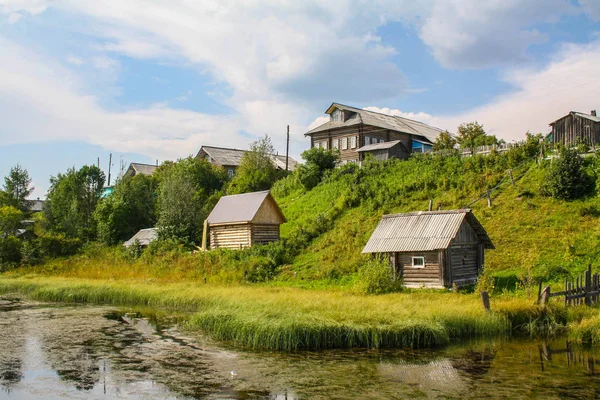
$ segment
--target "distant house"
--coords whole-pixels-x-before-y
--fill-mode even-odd
[[[222,197],[207,218],[207,224],[210,234],[210,248],[215,249],[220,248],[239,249],[252,246],[256,244],[264,244],[276,241],[280,238],[280,225],[286,221],[284,215],[269,191],[256,192]]]
[[[139,231],[131,238],[124,243],[124,247],[131,247],[137,240],[142,247],[146,247],[158,238],[158,232],[157,228],[148,228],[146,229],[142,229]]]
[[[552,143],[559,143],[565,146],[573,146],[578,144],[583,141],[592,147],[600,143],[600,119],[597,115],[596,110],[592,110],[589,114],[573,111],[559,119],[554,121],[549,124],[552,130],[549,136],[551,139]]]
[[[378,113],[344,105],[335,102],[325,111],[330,117],[328,121],[304,134],[311,137],[311,147],[319,147],[327,149],[339,149],[342,162],[359,162],[362,156],[372,150],[368,146],[390,142],[398,142],[393,145],[398,146],[387,153],[389,157],[407,158],[411,153],[431,151],[434,142],[442,130],[423,123],[405,118]]]
[[[44,207],[45,201],[38,198],[37,199],[31,200],[25,200],[25,206],[29,212],[34,213],[38,213],[43,211]]]
[[[240,164],[246,150],[242,150],[209,146],[202,146],[195,158],[204,159],[211,163],[211,164],[223,167],[231,178]],[[286,155],[271,155],[272,161],[279,170],[286,170]],[[289,157],[288,164],[288,170],[293,171],[298,167],[299,163],[291,157]]]
[[[484,229],[470,209],[444,211],[416,212],[400,214],[384,215],[382,219],[366,244],[363,253],[382,253],[389,257],[395,276],[402,278],[405,285],[411,287],[450,287],[454,284],[461,285],[472,283],[476,281],[484,263],[484,249],[494,249],[494,245]]]
[[[405,148],[400,140],[391,141],[363,146],[357,150],[359,156],[359,161],[363,161],[368,154],[372,155],[375,159],[380,161],[387,160],[393,158],[398,158],[403,159],[408,157],[409,155]]]
[[[140,163],[130,163],[129,167],[124,174],[124,176],[130,176],[132,177],[139,174],[146,175],[150,176],[154,174],[154,173],[158,167],[157,165],[153,165]]]

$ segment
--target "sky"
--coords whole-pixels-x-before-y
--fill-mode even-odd
[[[548,133],[548,123],[574,110],[586,112],[600,107],[600,0],[410,0],[248,1],[215,0],[0,0],[0,175],[4,177],[17,162],[29,171],[35,187],[33,197],[45,197],[50,178],[72,167],[98,163],[107,171],[111,152],[113,178],[131,162],[154,163],[195,155],[203,144],[244,149],[254,140],[269,134],[278,152],[285,152],[286,125],[291,127],[290,155],[297,157],[311,145],[304,132],[326,121],[325,110],[335,102],[414,119],[454,132],[462,122],[479,121],[487,132],[510,141],[523,139],[526,131]]]

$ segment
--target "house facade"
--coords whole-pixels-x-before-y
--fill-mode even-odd
[[[265,244],[279,240],[280,236],[280,224],[287,222],[280,208],[269,191],[262,191],[237,195],[223,196],[211,212],[206,221],[206,227],[209,232],[211,249],[223,248],[234,249],[240,249],[252,246],[256,244]]]
[[[361,162],[361,149],[367,146],[392,142],[397,142],[394,151],[393,157],[406,158],[412,153],[431,151],[434,142],[442,130],[417,121],[356,108],[337,103],[333,103],[326,111],[329,116],[329,121],[309,131],[305,135],[311,137],[311,148],[316,147],[328,149],[339,149],[342,162]]]
[[[395,277],[402,278],[405,286],[442,288],[475,283],[484,265],[484,253],[486,249],[494,249],[494,245],[482,226],[469,209],[443,211],[417,212],[400,214],[384,215],[364,248],[362,253],[381,253],[388,257]]]
[[[223,167],[227,172],[229,177],[233,177],[237,168],[238,168],[244,155],[248,151],[235,149],[209,146],[202,146],[196,156],[196,158],[207,160],[209,162],[214,165]],[[286,156],[277,154],[275,155],[271,155],[271,160],[278,169],[282,170],[286,170]],[[299,163],[291,157],[288,157],[287,167],[289,171],[293,171],[298,167]]]
[[[583,142],[593,147],[600,143],[600,119],[597,115],[596,110],[592,110],[589,114],[573,111],[559,119],[554,121],[549,124],[552,130],[549,135],[553,143],[557,144],[561,144],[565,146],[574,146]]]

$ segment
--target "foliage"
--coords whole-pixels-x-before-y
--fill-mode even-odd
[[[278,171],[272,160],[275,150],[269,136],[264,136],[251,144],[249,151],[245,152],[233,178],[232,179],[227,190],[227,194],[236,194],[267,190],[279,179],[285,175],[285,171]]]
[[[186,240],[190,242],[197,242],[202,234],[203,222],[220,196],[220,191],[226,180],[226,174],[224,170],[213,166],[207,161],[189,157],[175,163],[163,174],[158,193],[158,224],[160,236]]]
[[[584,160],[578,155],[576,150],[563,148],[560,152],[560,157],[554,160],[547,170],[542,188],[543,192],[548,195],[561,200],[572,200],[583,197],[590,194],[594,189],[594,178],[588,174]]]
[[[320,183],[325,173],[333,169],[338,163],[340,159],[340,155],[339,150],[335,149],[331,150],[327,150],[323,148],[318,148],[314,147],[303,152],[302,157],[305,161],[305,163],[299,167],[297,174],[298,174],[298,179],[308,191]]]
[[[126,176],[117,182],[111,195],[105,199],[101,200],[95,212],[95,218],[98,224],[98,238],[106,244],[111,245],[128,239],[141,229],[152,227],[156,224],[156,197],[157,183],[155,177],[139,174],[132,177]]]
[[[458,128],[458,134],[456,139],[461,148],[470,148],[474,153],[474,148],[481,146],[485,146],[496,145],[500,143],[494,135],[487,135],[482,125],[476,122],[462,123]]]
[[[0,266],[4,265],[5,267],[8,265],[16,265],[20,263],[22,258],[21,251],[22,243],[19,239],[14,236],[10,235],[5,237],[0,237]]]
[[[360,291],[366,294],[382,294],[400,290],[402,286],[402,279],[394,279],[389,260],[382,256],[378,256],[369,260],[360,267],[358,271],[358,283],[357,285]]]
[[[69,238],[62,234],[43,234],[36,240],[41,256],[49,258],[65,257],[74,255],[82,248],[82,241],[77,238]]]
[[[94,220],[94,213],[102,192],[105,179],[105,175],[98,167],[85,165],[78,170],[71,168],[64,174],[59,174],[50,180],[51,185],[47,197],[47,205],[44,210],[45,214],[46,228],[52,232],[64,234],[69,237],[92,241],[96,235],[96,224]]]
[[[433,146],[433,151],[444,151],[453,150],[457,143],[456,139],[446,130],[439,134]]]
[[[20,226],[23,219],[23,212],[16,208],[12,206],[0,206],[0,235],[15,235]]]
[[[24,169],[18,164],[15,167],[11,168],[9,175],[4,178],[3,194],[0,199],[0,207],[2,204],[11,206],[23,211],[27,211],[26,198],[33,192],[34,188],[31,185],[31,179],[29,176],[28,171]]]

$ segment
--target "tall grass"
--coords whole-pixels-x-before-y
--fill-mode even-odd
[[[304,348],[359,347],[429,347],[447,344],[452,339],[510,334],[512,325],[507,313],[500,312],[486,313],[481,305],[478,296],[440,292],[399,293],[376,296],[357,295],[342,291],[313,291],[291,288],[276,288],[265,286],[217,286],[200,284],[157,284],[57,278],[21,278],[0,278],[0,293],[15,293],[34,299],[48,301],[134,306],[189,312],[189,317],[183,325],[189,329],[203,330],[220,339],[257,349],[288,350]]]

